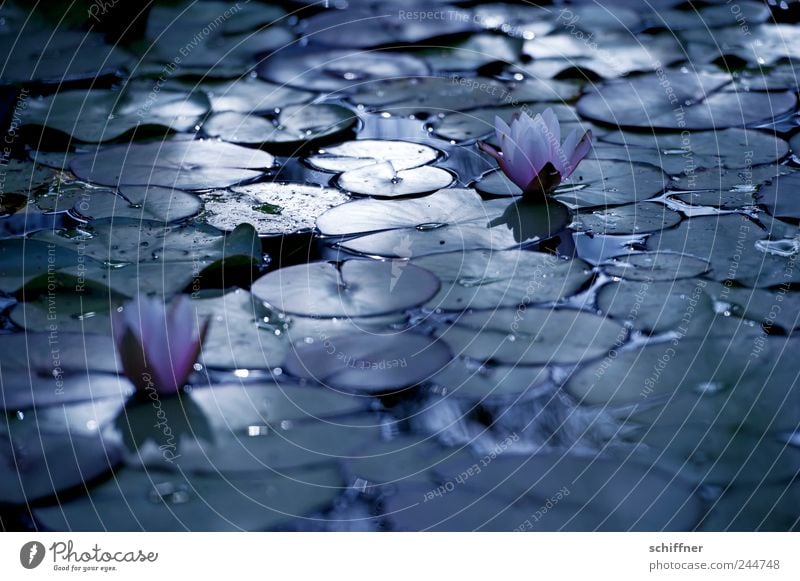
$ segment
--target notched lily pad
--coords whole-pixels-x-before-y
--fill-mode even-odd
[[[419,267],[395,261],[348,260],[343,262],[317,262],[280,269],[267,274],[256,281],[251,288],[254,296],[282,312],[306,316],[327,317],[362,317],[386,314],[418,306],[428,300],[439,290],[440,282],[435,275]]]
[[[595,234],[634,234],[658,231],[674,226],[681,220],[681,216],[664,205],[648,202],[644,202],[637,204],[632,204],[599,210],[589,211],[578,211],[573,225],[576,229],[591,232]]]
[[[315,155],[308,158],[307,162],[316,169],[331,172],[346,172],[381,163],[391,163],[394,169],[398,171],[414,168],[433,162],[441,155],[439,151],[426,145],[402,141],[365,139],[347,142],[326,148]]]
[[[579,259],[567,261],[546,253],[518,250],[492,251],[487,250],[435,254],[412,259],[411,263],[423,267],[437,275],[442,280],[442,289],[425,306],[431,309],[451,310],[482,309],[554,302],[573,295],[591,278],[591,266]]]
[[[201,190],[226,187],[255,179],[262,176],[274,164],[274,158],[268,153],[231,144],[213,141],[174,141],[142,145],[116,146],[78,156],[71,161],[70,168],[81,179],[109,186],[137,185],[142,186],[156,186],[192,190]]]
[[[358,120],[357,115],[347,108],[338,105],[326,104],[309,105],[301,104],[288,106],[280,110],[274,121],[258,116],[233,112],[218,113],[210,117],[202,127],[206,135],[219,138],[232,143],[258,145],[267,148],[280,148],[293,155],[295,149],[308,146],[315,142],[333,139],[354,126]]]
[[[389,198],[407,196],[435,191],[450,185],[453,180],[452,174],[442,169],[429,166],[423,166],[397,171],[391,162],[382,162],[352,170],[342,173],[337,179],[337,185],[350,193],[383,198]]]
[[[203,209],[203,202],[197,195],[179,190],[155,186],[122,186],[119,195],[101,190],[86,190],[74,205],[73,210],[76,214],[88,220],[107,218],[132,218],[165,222],[178,222],[197,214]]]
[[[283,368],[287,373],[332,389],[372,393],[383,393],[414,386],[427,380],[451,359],[450,352],[444,343],[410,331],[398,331],[388,334],[363,333],[329,338],[324,342],[295,345],[284,362]]]
[[[573,363],[603,355],[618,341],[626,336],[625,330],[620,324],[588,312],[561,309],[551,310],[529,308],[522,310],[503,309],[466,313],[454,318],[453,323],[436,329],[437,335],[449,345],[455,355],[464,356],[481,361],[492,361],[504,364],[519,365],[539,365],[565,363]]]

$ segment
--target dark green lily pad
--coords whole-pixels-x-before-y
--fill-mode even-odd
[[[406,54],[371,51],[367,52],[342,49],[318,49],[312,50],[304,47],[299,49],[284,50],[277,53],[263,63],[257,71],[260,77],[279,84],[314,91],[345,91],[352,88],[361,88],[364,84],[386,79],[402,77],[425,76],[428,72],[428,67],[422,60]]]
[[[436,276],[422,268],[395,261],[348,260],[343,262],[317,262],[280,269],[267,274],[253,283],[252,290],[254,296],[282,312],[300,315],[322,317],[360,317],[380,315],[415,307],[430,299],[439,289],[440,283]]]
[[[800,326],[800,293],[789,290],[787,286],[783,285],[777,289],[755,289],[736,287],[726,284],[715,283],[709,281],[706,291],[713,299],[722,305],[727,305],[727,311],[731,314],[761,323],[767,330],[777,327],[789,332]]]
[[[654,73],[625,80],[608,83],[582,97],[577,104],[578,113],[591,120],[626,127],[699,130],[746,126],[791,111],[797,102],[794,94],[787,92],[773,92],[737,91],[728,74],[695,73],[672,69],[660,70]]]
[[[8,61],[4,66],[2,84],[20,83],[27,84],[34,82],[52,84],[91,79],[115,74],[133,62],[132,56],[119,48],[105,43],[101,33],[62,30],[42,31],[26,30],[24,34],[17,32],[0,35],[0,53],[8,55]]]
[[[616,319],[623,321],[630,321],[634,328],[653,333],[659,333],[680,328],[681,333],[697,333],[708,329],[714,317],[714,310],[711,298],[703,291],[707,281],[696,281],[685,279],[674,281],[622,281],[603,286],[597,294],[597,303],[601,311]]]
[[[499,363],[515,365],[539,365],[565,363],[572,363],[604,355],[625,333],[624,327],[614,321],[586,312],[571,310],[550,310],[529,308],[524,310],[500,309],[492,311],[478,311],[459,315],[452,324],[437,329],[437,335],[449,345],[455,355],[468,357],[481,361],[494,361]]]
[[[322,171],[337,172],[346,172],[381,163],[389,162],[398,171],[419,167],[434,161],[441,155],[439,151],[426,145],[402,141],[366,139],[346,142],[332,147],[327,147],[318,154],[306,159],[311,166]]]
[[[800,56],[796,48],[799,38],[797,29],[789,24],[774,23],[748,26],[747,34],[744,34],[741,27],[732,22],[730,27],[711,31],[704,27],[688,30],[682,34],[687,42],[687,52],[697,62],[724,61],[733,57],[738,61],[759,68],[771,66],[781,61],[794,59]]]
[[[710,217],[698,217],[683,221],[675,228],[655,234],[647,240],[647,248],[654,250],[687,253],[710,263],[709,277],[718,281],[733,280],[750,287],[765,287],[790,282],[800,281],[800,274],[787,266],[791,257],[768,251],[767,240],[768,232],[745,216],[735,215],[721,215]],[[777,240],[788,238],[789,230],[787,225],[783,232],[774,232],[772,237]]]
[[[449,449],[437,444],[433,437],[401,436],[391,440],[372,443],[362,453],[361,457],[349,459],[347,463],[348,469],[355,476],[373,485],[420,483],[432,483],[432,470],[438,463],[451,456],[459,453],[459,449]]]
[[[451,310],[482,309],[553,302],[572,296],[591,278],[591,266],[579,259],[567,261],[545,253],[517,250],[496,251],[484,250],[435,254],[412,259],[411,263],[422,267],[436,274],[442,282],[442,289],[425,305],[431,309]]]
[[[576,213],[576,220],[573,224],[574,228],[596,234],[634,234],[659,231],[673,226],[681,221],[681,216],[664,205],[650,202],[644,202],[637,204],[632,204],[588,212],[586,211]]]
[[[176,85],[186,90],[201,91],[207,95],[211,104],[212,111],[216,113],[227,112],[233,112],[245,114],[272,114],[286,106],[306,103],[315,97],[315,93],[308,91],[282,86],[248,76],[230,81],[216,82],[205,81],[200,83],[185,82]]]
[[[627,30],[615,31],[600,29],[593,34],[587,34],[579,30],[569,30],[564,33],[545,36],[527,41],[523,50],[525,54],[533,58],[533,62],[520,69],[534,78],[551,78],[563,76],[569,71],[581,71],[584,75],[595,75],[607,79],[614,79],[634,72],[653,71],[653,62],[662,62],[666,64],[675,64],[686,59],[679,44],[671,34],[637,37]]]
[[[478,401],[491,400],[495,398],[519,398],[528,391],[534,390],[550,381],[550,375],[546,367],[537,367],[513,365],[495,365],[470,363],[462,358],[453,360],[430,379],[437,386],[445,398],[461,398]]]
[[[271,421],[260,422],[250,427],[247,433],[231,434],[226,430],[216,435],[211,443],[184,437],[176,451],[181,457],[171,461],[164,459],[163,452],[154,445],[148,443],[137,451],[143,464],[149,469],[160,467],[166,469],[172,464],[184,472],[209,475],[220,473],[232,475],[263,472],[283,471],[323,464],[333,467],[336,460],[359,453],[367,445],[379,437],[381,424],[378,416],[363,415],[356,419],[346,419],[339,422],[286,422],[289,427],[283,428]]]
[[[121,450],[115,443],[96,432],[92,435],[52,432],[34,428],[13,430],[9,433],[0,433],[0,452],[4,465],[14,472],[0,479],[0,503],[29,506],[38,501],[57,498],[60,493],[85,490],[86,483],[99,478],[110,472],[121,460]]]
[[[363,333],[329,338],[327,341],[295,345],[284,362],[283,369],[293,376],[312,381],[330,389],[372,393],[382,393],[414,386],[426,381],[451,359],[450,351],[444,343],[410,331],[398,331],[391,334],[379,334]]]
[[[112,192],[86,190],[81,198],[74,204],[73,211],[86,220],[109,218],[134,218],[148,221],[153,220],[163,222],[178,222],[197,214],[203,209],[203,202],[197,195],[179,190],[161,187],[133,186],[122,186],[120,190],[120,195],[116,195]]]
[[[797,509],[800,504],[800,488],[797,484],[781,483],[749,486],[731,486],[711,505],[700,526],[700,530],[714,532],[727,531],[740,532],[752,532],[756,531],[783,532],[800,530],[800,516]]]
[[[56,177],[56,173],[49,167],[24,160],[9,159],[5,161],[3,168],[2,179],[0,179],[0,193],[5,197],[12,193],[26,195],[30,192],[44,185],[52,183]],[[11,203],[7,200],[3,202],[4,206]]]
[[[396,170],[390,161],[375,164],[344,172],[337,179],[337,185],[350,193],[385,198],[399,197],[432,192],[448,186],[453,182],[453,175],[442,169],[429,166],[424,166],[403,170]]]
[[[553,193],[553,198],[573,208],[585,208],[626,204],[648,199],[665,189],[668,183],[667,176],[658,168],[650,165],[618,160],[599,160],[585,159],[577,168],[570,178],[562,183]],[[508,179],[502,171],[496,170],[483,176],[474,185],[479,191],[496,196],[521,196],[521,189]]]
[[[341,106],[328,104],[312,105],[288,105],[281,110],[274,122],[258,116],[233,112],[218,113],[209,118],[202,127],[207,135],[233,143],[268,146],[279,146],[287,148],[304,146],[319,140],[328,139],[349,129],[357,122],[358,118],[351,110]]]
[[[649,252],[633,253],[616,257],[603,265],[603,270],[609,275],[637,281],[669,281],[695,277],[707,272],[710,264],[706,261],[688,254],[667,251],[661,252]]]
[[[245,221],[254,226],[260,235],[270,236],[309,231],[313,229],[317,218],[326,211],[350,200],[347,195],[335,189],[299,184],[287,184],[275,182],[263,182],[250,185],[235,187],[228,191],[223,190],[203,195],[205,206],[204,219],[211,225],[224,230],[231,230]]]
[[[347,10],[326,10],[318,13],[303,21],[302,31],[306,40],[334,47],[351,48],[366,48],[384,45],[415,44],[438,37],[471,32],[477,29],[468,11],[452,8],[447,9],[447,18],[431,19],[403,18],[403,11],[389,10],[385,7],[377,6],[368,7],[351,7]]]
[[[73,250],[59,246],[51,246],[44,242],[22,239],[0,240],[0,290],[9,293],[14,293],[30,280],[48,272],[48,268],[59,268],[73,266],[78,262],[78,254]]]
[[[759,189],[756,195],[759,205],[764,206],[771,215],[777,218],[800,222],[800,197],[797,193],[800,186],[800,173],[779,174],[770,182]]]
[[[458,42],[451,46],[433,49],[425,49],[419,53],[430,65],[436,71],[473,71],[485,66],[497,63],[503,64],[517,61],[521,53],[522,43],[520,39],[488,33],[481,33],[472,35],[464,41]]]
[[[143,145],[117,146],[103,149],[96,153],[90,153],[78,156],[70,164],[71,170],[82,179],[109,186],[137,185],[142,186],[156,186],[192,190],[222,188],[261,177],[273,164],[274,158],[268,153],[231,144],[212,141],[173,141]]]
[[[209,320],[209,325],[200,360],[206,367],[221,369],[269,369],[280,364],[288,347],[288,341],[264,322],[270,313],[254,301],[249,292],[238,289],[216,298],[198,299],[193,300],[192,304],[197,320]]]
[[[62,91],[41,99],[31,100],[23,117],[23,124],[57,131],[78,141],[96,143],[117,139],[134,130],[145,130],[150,126],[157,126],[180,132],[191,131],[209,110],[208,99],[200,93],[192,94],[166,90],[152,93],[147,85],[133,85],[121,91],[109,90],[82,90]]]
[[[321,467],[278,474],[269,472],[244,475],[188,475],[175,472],[127,469],[117,474],[116,478],[94,488],[85,496],[57,506],[36,509],[33,516],[46,530],[123,531],[218,531],[268,530],[300,520],[305,516],[328,507],[345,487],[337,468]]]

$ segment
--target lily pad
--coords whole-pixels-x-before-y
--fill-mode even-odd
[[[560,34],[552,34],[526,41],[522,52],[534,59],[532,63],[521,68],[522,72],[529,74],[534,78],[560,78],[576,72],[573,76],[583,77],[613,79],[635,72],[653,71],[653,63],[675,64],[687,59],[673,35],[665,34],[639,37],[632,35],[629,30],[612,31],[598,27],[595,33],[586,34],[581,30],[572,29]]]
[[[319,384],[330,389],[372,393],[382,393],[411,387],[426,381],[451,359],[448,347],[441,342],[413,332],[398,331],[392,334],[376,334],[364,333],[330,338],[324,342],[296,345],[284,362],[283,368],[287,373]]]
[[[229,191],[223,190],[204,194],[205,206],[204,220],[215,227],[228,231],[245,222],[253,225],[260,235],[274,236],[313,230],[317,218],[326,211],[350,200],[347,195],[335,189],[299,184],[289,184],[274,182],[263,182],[244,186],[234,187]]]
[[[253,283],[252,292],[256,297],[282,312],[299,315],[323,317],[360,317],[380,315],[415,307],[430,299],[439,289],[440,283],[436,276],[422,268],[395,261],[348,260],[343,262],[318,262],[284,268],[267,274]]]
[[[380,418],[362,414],[357,420],[340,420],[341,423],[325,422],[287,422],[289,427],[283,428],[271,422],[261,422],[248,428],[248,433],[232,434],[225,432],[216,435],[211,443],[184,437],[175,453],[179,458],[165,460],[163,452],[150,442],[137,452],[147,469],[176,467],[184,472],[208,475],[220,473],[231,475],[265,472],[273,473],[317,465],[328,465],[333,467],[336,460],[359,453],[367,445],[379,437],[380,429]]]
[[[395,170],[399,171],[419,167],[436,160],[442,154],[437,150],[426,145],[402,141],[366,139],[346,142],[332,147],[327,147],[318,154],[306,159],[311,166],[322,171],[335,172],[346,172],[381,163],[391,163]]]
[[[749,486],[731,486],[711,505],[700,526],[700,530],[717,532],[722,531],[747,532],[760,531],[783,532],[800,530],[800,515],[797,511],[800,501],[800,488],[795,484],[780,483]]]
[[[737,91],[729,75],[713,73],[695,73],[669,69],[660,69],[654,73],[625,80],[608,83],[582,97],[577,104],[578,113],[591,120],[626,127],[669,129],[720,129],[745,126],[780,115],[793,109],[796,103],[794,94],[787,92],[771,92]],[[633,101],[630,95],[637,95]]]
[[[279,365],[288,347],[288,342],[265,323],[270,313],[256,303],[248,292],[238,289],[219,297],[193,300],[192,305],[197,320],[209,320],[208,330],[201,353],[201,361],[206,367],[220,369],[269,369]]]
[[[156,186],[192,190],[222,188],[253,180],[263,175],[273,164],[274,158],[266,152],[241,147],[236,145],[212,141],[173,141],[142,145],[116,146],[103,149],[96,153],[90,153],[78,156],[70,164],[71,170],[82,179],[109,186],[137,185],[142,186]]]
[[[52,183],[56,176],[56,172],[49,167],[24,160],[9,159],[4,161],[2,180],[0,180],[0,193],[3,197],[2,207],[15,203],[9,199],[9,194],[14,193],[24,195],[42,186]]]
[[[33,374],[48,378],[53,389],[57,390],[64,375],[83,373],[87,370],[113,373],[119,369],[119,361],[114,343],[106,336],[89,334],[60,332],[56,329],[54,336],[51,329],[42,333],[17,333],[0,335],[0,345],[7,355],[4,359],[4,369],[27,369]]]
[[[573,227],[580,230],[587,231],[597,234],[634,234],[659,231],[673,226],[681,221],[681,216],[663,205],[650,202],[643,202],[638,204],[632,204],[588,212],[577,212]]]
[[[109,473],[121,460],[121,450],[116,444],[97,433],[91,435],[58,433],[35,429],[19,429],[6,433],[0,433],[0,453],[4,462],[15,474],[0,479],[0,503],[29,506],[37,501],[57,499],[59,494],[84,490],[88,483]]]
[[[431,382],[439,387],[443,396],[450,398],[466,399],[478,401],[490,401],[496,398],[518,398],[527,392],[542,386],[550,380],[550,374],[546,367],[537,367],[513,365],[477,365],[460,358],[453,360],[431,378]]]
[[[480,361],[492,361],[504,364],[519,365],[536,365],[572,363],[601,356],[626,334],[624,328],[618,323],[591,313],[573,310],[550,310],[529,308],[524,310],[499,309],[492,311],[478,311],[459,315],[452,324],[437,328],[437,335],[450,346],[454,354],[468,357]]]
[[[306,40],[334,47],[351,48],[366,48],[384,45],[415,44],[438,37],[474,31],[476,27],[468,11],[452,8],[446,11],[447,17],[434,20],[407,18],[403,17],[403,11],[392,11],[380,6],[360,7],[356,6],[345,10],[326,10],[318,13],[303,22],[302,31]]]
[[[357,122],[358,118],[352,111],[342,106],[329,104],[309,105],[288,105],[279,112],[274,122],[258,116],[233,112],[218,113],[210,117],[202,127],[206,135],[234,143],[289,148],[298,148],[320,140],[329,139],[349,129]]]
[[[3,387],[3,399],[0,403],[0,408],[9,413],[37,408],[37,411],[49,406],[59,408],[73,404],[107,399],[116,401],[121,404],[133,393],[133,385],[123,377],[108,374],[62,373],[58,371],[57,375],[50,374],[45,377],[36,373],[36,369],[29,369],[21,367],[5,368],[2,373]],[[72,339],[78,335],[68,335]]]
[[[297,105],[309,102],[315,97],[315,93],[308,91],[283,86],[248,76],[230,81],[193,83],[187,82],[178,85],[188,90],[201,91],[207,95],[210,101],[212,111],[216,113],[227,112],[233,112],[245,114],[263,114],[274,113],[281,108],[291,105]]]
[[[709,328],[714,316],[714,310],[711,298],[703,291],[707,281],[696,281],[685,279],[676,281],[623,281],[603,286],[597,294],[597,303],[601,311],[618,320],[631,322],[634,328],[648,332],[657,333],[680,329],[681,334],[704,332]]]
[[[455,311],[471,309],[489,309],[512,306],[555,302],[573,295],[591,278],[591,266],[579,259],[566,261],[549,254],[531,251],[511,250],[501,251],[475,250],[463,252],[444,253],[414,258],[411,263],[424,268],[436,274],[442,282],[442,287],[437,295],[426,304],[427,308]]]
[[[27,84],[34,82],[59,85],[66,82],[95,79],[107,75],[114,75],[132,63],[133,57],[120,48],[106,44],[102,34],[89,32],[61,30],[40,32],[28,30],[23,34],[14,33],[0,35],[0,52],[9,56],[8,61],[4,66],[2,84],[20,83]]]
[[[800,184],[800,173],[791,173],[787,175],[778,175],[766,185],[761,187],[756,195],[759,205],[764,206],[771,215],[778,218],[800,223],[800,197],[796,193]]]
[[[269,473],[241,475],[189,475],[171,471],[149,471],[130,469],[119,472],[114,479],[94,488],[85,496],[57,506],[39,508],[34,511],[34,518],[47,530],[98,531],[219,531],[268,530],[283,526],[330,506],[345,485],[338,471],[333,466],[292,471],[282,474]]]
[[[667,176],[658,168],[650,165],[617,160],[598,160],[586,159],[578,167],[569,179],[563,182],[553,193],[553,198],[573,208],[585,208],[626,204],[648,199],[661,192],[666,188],[668,183]],[[479,191],[496,196],[521,196],[521,189],[510,181],[502,171],[496,170],[483,176],[475,185]]]
[[[75,204],[73,211],[78,215],[88,220],[107,218],[134,218],[164,222],[178,222],[198,214],[203,208],[203,202],[197,195],[179,190],[161,187],[133,186],[122,186],[120,190],[120,195],[116,195],[112,192],[87,190]]]
[[[0,241],[0,290],[9,293],[13,293],[22,288],[25,283],[48,272],[48,268],[59,268],[73,266],[78,262],[78,254],[73,250],[59,246],[52,246],[44,242],[24,239],[9,239]]]
[[[473,190],[457,189],[446,189],[422,198],[406,200],[358,200],[332,209],[318,218],[317,226],[322,234],[328,236],[352,236],[358,234],[368,234],[338,244],[344,249],[376,256],[408,258],[456,250],[491,249],[507,249],[538,241],[551,235],[566,225],[568,214],[563,205],[551,203],[540,204],[512,203],[502,200],[484,202]]]
[[[344,172],[337,179],[337,184],[343,189],[351,193],[383,198],[399,197],[432,192],[449,186],[453,180],[453,176],[445,170],[436,167],[424,166],[396,171],[391,162],[383,162]]]
[[[208,100],[204,95],[164,90],[153,94],[147,86],[134,85],[121,91],[99,89],[62,91],[41,99],[31,100],[23,116],[23,124],[57,131],[78,141],[96,143],[114,140],[135,130],[142,131],[153,125],[180,132],[191,131],[209,110]]]
[[[610,261],[603,264],[603,270],[609,275],[636,281],[670,281],[695,277],[705,273],[709,267],[709,262],[688,254],[664,251],[665,252],[643,252],[617,256]]]
[[[710,263],[709,277],[718,281],[733,280],[750,287],[766,287],[792,281],[800,281],[800,275],[787,266],[791,257],[769,252],[765,244],[769,233],[745,216],[733,215],[722,215],[712,217],[698,217],[683,221],[675,228],[655,234],[647,240],[647,248],[654,250],[687,253]],[[783,238],[777,231],[772,236],[777,239]]]
[[[258,72],[260,77],[279,84],[314,91],[345,91],[384,79],[403,77],[425,76],[428,72],[428,68],[424,61],[406,54],[373,51],[367,52],[342,49],[287,49],[274,54],[259,67]]]
[[[422,50],[420,54],[430,65],[436,71],[473,71],[492,64],[499,63],[503,64],[517,61],[521,53],[522,43],[520,39],[488,33],[472,34],[465,40],[446,47]]]

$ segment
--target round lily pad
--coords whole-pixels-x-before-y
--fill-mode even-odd
[[[710,263],[709,276],[717,281],[734,280],[747,286],[764,287],[800,280],[800,274],[787,267],[790,257],[760,249],[769,233],[745,216],[735,215],[716,216],[691,218],[683,221],[675,228],[655,234],[648,239],[647,247],[653,250],[687,253]],[[775,232],[772,238],[783,239],[782,233]]]
[[[703,290],[707,282],[684,279],[676,281],[623,281],[606,285],[599,290],[597,297],[597,303],[601,311],[616,319],[631,321],[635,328],[649,332],[658,333],[680,328],[682,333],[697,332],[700,327],[708,328],[714,316],[714,311],[711,299]]]
[[[681,216],[667,207],[656,203],[644,202],[637,204],[632,204],[599,210],[578,212],[573,227],[597,234],[634,234],[658,231],[675,225],[681,220]]]
[[[337,179],[337,184],[343,189],[351,193],[383,198],[399,197],[432,192],[448,186],[453,180],[453,176],[445,170],[436,167],[424,166],[397,171],[391,162],[382,162],[352,170],[342,173]]]
[[[200,190],[226,187],[258,178],[273,165],[274,158],[268,153],[231,144],[212,141],[174,141],[142,145],[120,146],[111,147],[76,157],[70,164],[71,170],[82,179],[109,186],[137,185],[142,186],[158,186],[191,190]]]
[[[670,129],[721,129],[744,126],[791,111],[797,102],[794,94],[787,92],[771,92],[737,91],[729,75],[716,73],[698,73],[674,69],[660,70],[655,73],[606,84],[582,97],[577,104],[578,113],[591,120],[626,127]]]
[[[577,168],[570,178],[555,189],[552,195],[555,199],[574,208],[584,208],[625,204],[648,199],[663,191],[668,183],[667,176],[658,168],[650,165],[617,160],[599,160],[585,159]],[[502,171],[496,170],[479,179],[474,185],[479,191],[496,196],[521,196],[521,189],[510,181]]]
[[[20,367],[8,367],[0,374],[4,384],[3,398],[0,402],[0,408],[9,413],[35,408],[39,410],[48,406],[60,407],[82,402],[90,402],[94,400],[111,399],[123,403],[133,392],[133,385],[123,377],[109,374],[63,373],[60,369],[56,370],[56,375],[45,378],[34,372],[36,368],[31,369]],[[68,338],[76,338],[71,333]]]
[[[267,274],[256,281],[252,287],[253,294],[273,307],[283,312],[301,315],[324,317],[361,317],[385,314],[414,307],[427,301],[439,290],[440,282],[436,276],[424,269],[396,261],[349,260],[342,262],[317,262],[280,269]]]
[[[406,200],[358,200],[332,209],[318,218],[317,227],[323,235],[336,236],[369,234],[339,243],[343,249],[375,256],[408,258],[456,250],[489,249],[507,249],[542,240],[567,225],[568,213],[565,207],[556,203],[533,204],[500,200],[484,203],[475,191],[462,189],[445,189],[422,198]]]
[[[149,443],[135,451],[147,468],[168,468],[174,466],[185,472],[200,474],[215,474],[220,472],[231,475],[290,470],[308,466],[326,464],[331,465],[338,459],[358,454],[367,445],[379,437],[381,425],[379,417],[364,414],[355,419],[344,419],[337,422],[287,422],[288,427],[284,428],[274,424],[261,422],[249,427],[247,433],[233,435],[226,432],[216,433],[211,443],[185,438],[176,450],[177,459],[165,459],[161,450]],[[138,464],[139,458],[132,461]]]
[[[227,112],[235,112],[244,114],[273,113],[286,106],[305,103],[315,98],[315,93],[279,85],[248,76],[244,78],[221,82],[203,82],[198,84],[187,82],[180,86],[204,92],[208,96],[212,111],[216,113]]]
[[[90,490],[87,495],[56,506],[39,508],[34,511],[34,519],[47,530],[98,531],[217,531],[270,530],[326,508],[339,496],[344,483],[337,469],[333,467],[319,467],[277,474],[270,472],[254,475],[192,475],[171,471],[151,471],[128,469],[119,472],[115,478]]]
[[[29,428],[0,433],[0,452],[4,465],[13,472],[0,480],[0,503],[7,505],[18,505],[29,506],[37,501],[55,499],[61,494],[85,490],[86,484],[109,473],[122,459],[121,449],[113,441],[103,437],[97,432],[91,435],[68,433],[50,432],[35,428]]]
[[[460,142],[491,135],[490,140],[494,140],[495,126],[495,118],[509,119],[520,109],[513,106],[506,105],[502,106],[473,109],[463,112],[459,111],[449,112],[439,120],[432,123],[436,135],[444,139]],[[549,103],[545,104],[535,103],[528,108],[528,114],[541,113],[548,108],[554,111],[561,125],[562,132],[566,133],[574,127],[581,133],[585,132],[589,127],[578,117],[573,108],[565,105]]]
[[[165,90],[153,94],[146,85],[134,85],[122,91],[108,90],[80,90],[62,91],[41,99],[32,100],[25,112],[23,119],[24,125],[35,125],[57,131],[79,141],[96,143],[114,140],[136,129],[140,131],[150,126],[159,126],[179,132],[192,130],[209,110],[208,100],[204,95]]]
[[[213,115],[203,124],[203,129],[206,134],[233,143],[268,146],[279,146],[285,148],[298,148],[320,140],[331,139],[335,136],[349,129],[357,122],[358,118],[350,109],[337,105],[325,104],[313,105],[299,104],[286,106],[278,114],[274,122],[258,116],[233,112],[224,112]]]
[[[414,44],[439,37],[473,31],[476,27],[468,11],[452,8],[446,11],[447,18],[424,20],[403,17],[403,11],[389,10],[380,6],[352,7],[346,10],[326,10],[318,13],[303,21],[302,30],[305,38],[313,42],[335,47],[350,48],[354,47],[363,48],[385,45]]]
[[[661,252],[643,252],[617,256],[610,261],[603,264],[603,270],[609,275],[637,281],[669,281],[694,277],[705,273],[709,267],[709,262],[688,254],[682,254],[675,252],[665,251]]]
[[[390,162],[396,171],[405,170],[421,166],[436,160],[442,154],[438,150],[426,145],[402,141],[365,139],[363,140],[349,141],[338,145],[327,147],[318,154],[306,159],[311,166],[322,171],[337,172],[346,172],[381,163]]]
[[[204,218],[211,225],[224,230],[231,230],[245,221],[254,226],[260,235],[274,236],[313,230],[317,218],[326,211],[349,200],[348,196],[336,189],[308,185],[271,182],[261,182],[245,186],[234,187],[230,191],[222,190],[204,194],[205,206]]]
[[[54,31],[42,31],[26,30],[24,34],[10,33],[0,35],[0,51],[8,57],[8,62],[4,65],[2,84],[11,83],[35,83],[58,84],[74,81],[94,79],[107,75],[114,75],[133,61],[132,56],[120,48],[106,44],[102,34],[89,32],[65,30],[62,28]]]
[[[283,369],[291,375],[313,381],[331,389],[373,393],[380,393],[414,386],[427,380],[450,360],[450,352],[445,344],[414,332],[399,331],[392,334],[376,334],[364,333],[330,338],[323,342],[296,345],[284,362]]]
[[[403,77],[423,76],[428,73],[428,66],[421,60],[407,54],[371,51],[367,52],[342,49],[312,49],[304,48],[283,50],[269,57],[258,69],[259,76],[279,84],[313,91],[339,91],[361,87],[365,84],[384,79]]]
[[[437,335],[449,345],[455,355],[465,356],[480,361],[492,361],[504,364],[521,365],[539,365],[565,363],[572,363],[601,356],[626,335],[624,328],[610,319],[586,312],[571,310],[551,310],[527,308],[522,310],[500,309],[492,311],[479,311],[462,314],[451,324],[437,328]]]
[[[197,195],[179,190],[155,186],[121,186],[119,195],[101,190],[86,190],[72,208],[75,213],[88,220],[106,218],[135,218],[165,222],[178,222],[197,214],[203,209],[203,202]]]
[[[518,398],[527,391],[536,389],[550,380],[550,374],[546,367],[538,367],[511,365],[495,365],[471,363],[464,359],[460,358],[453,360],[431,378],[431,382],[438,386],[444,397],[482,401],[497,398]]]
[[[591,278],[591,266],[579,259],[567,261],[545,253],[517,250],[494,251],[486,250],[435,254],[414,258],[411,262],[436,274],[442,282],[442,289],[425,305],[431,309],[454,310],[481,309],[554,302],[573,295]]]
[[[800,198],[796,193],[800,184],[800,173],[779,174],[767,184],[761,187],[756,195],[759,205],[764,206],[771,215],[779,218],[796,222],[800,222]]]

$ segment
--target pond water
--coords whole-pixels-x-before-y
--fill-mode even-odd
[[[800,398],[797,330],[800,326],[798,81],[793,66],[800,40],[794,12],[747,0],[690,7],[677,0],[514,4],[437,2],[422,4],[353,1],[348,3],[165,3],[136,14],[111,6],[97,19],[70,8],[63,19],[8,2],[0,8],[0,44],[6,49],[0,91],[5,123],[0,196],[0,451],[0,528],[10,530],[794,530],[800,528]],[[170,301],[183,294],[209,330],[189,384],[177,396],[139,393],[124,375],[112,338],[112,315],[139,293]],[[530,203],[476,142],[495,142],[494,119],[554,110],[563,130],[593,131],[593,150],[574,173],[547,198]]]

